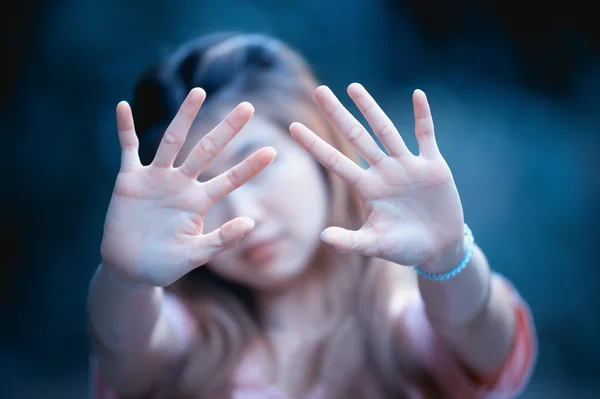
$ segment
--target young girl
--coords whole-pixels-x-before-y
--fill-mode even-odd
[[[89,297],[90,335],[93,347],[92,365],[94,398],[321,398],[507,398],[517,396],[527,381],[535,361],[535,333],[527,306],[507,281],[492,272],[463,219],[463,209],[449,168],[436,145],[432,118],[424,92],[416,90],[413,97],[418,156],[411,154],[389,118],[360,84],[349,85],[348,93],[382,143],[381,148],[327,87],[319,86],[302,58],[274,38],[256,35],[217,34],[183,46],[145,74],[137,86],[132,112],[125,101],[117,106],[117,122],[122,153],[121,165],[106,218],[101,250],[102,262],[91,283]],[[369,165],[360,167],[355,152]]]

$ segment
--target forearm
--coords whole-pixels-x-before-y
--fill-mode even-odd
[[[489,265],[482,251],[476,246],[471,260],[465,269],[455,277],[444,281],[431,281],[419,276],[419,286],[421,294],[430,323],[439,334],[444,337],[464,363],[475,372],[489,374],[497,370],[501,365],[506,356],[514,335],[514,310],[511,304],[509,294],[499,279],[492,277]]]
[[[90,286],[88,304],[90,336],[94,350],[105,378],[122,394],[139,394],[150,388],[149,384],[154,380],[169,357],[173,341],[170,327],[161,311],[163,296],[163,288],[135,284],[122,280],[110,272],[106,267],[101,265],[94,276]]]

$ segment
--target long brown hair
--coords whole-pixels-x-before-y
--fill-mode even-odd
[[[144,74],[136,87],[133,109],[140,145],[140,156],[144,164],[150,163],[155,154],[164,129],[191,88],[202,87],[208,92],[205,106],[250,100],[258,112],[286,129],[293,120],[302,122],[347,156],[357,161],[354,151],[347,142],[326,120],[311,97],[318,82],[302,57],[277,40],[267,36],[221,33],[205,37],[182,46]],[[389,268],[375,264],[363,256],[337,254],[323,243],[315,253],[312,263],[322,274],[323,289],[326,294],[326,309],[331,316],[329,325],[323,327],[323,333],[306,344],[294,383],[294,395],[302,395],[318,382],[324,383],[325,398],[406,398],[409,385],[430,396],[437,392],[436,386],[414,358],[410,357],[393,333],[388,313],[391,289]],[[169,288],[179,295],[196,317],[200,333],[193,348],[179,366],[179,371],[168,388],[168,398],[204,398],[227,397],[232,389],[230,383],[233,371],[244,351],[253,340],[260,337],[260,325],[252,292],[249,288],[222,278],[207,267],[199,267]],[[329,225],[356,229],[362,225],[363,215],[359,200],[344,181],[322,167],[329,189]]]

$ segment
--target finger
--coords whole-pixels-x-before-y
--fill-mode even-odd
[[[325,86],[321,86],[315,90],[315,98],[318,103],[328,118],[370,165],[375,165],[386,156],[374,140],[362,125],[341,103],[329,88]]]
[[[376,135],[387,150],[389,155],[397,157],[406,155],[410,153],[401,136],[390,119],[381,108],[374,99],[360,83],[353,83],[348,88],[348,93],[366,119]]]
[[[194,246],[191,252],[190,259],[191,264],[195,266],[204,264],[219,253],[224,251],[233,247],[250,231],[254,228],[255,222],[251,219],[247,217],[238,217],[224,224],[224,225],[208,234],[199,236],[193,243]]]
[[[134,123],[131,109],[128,103],[123,101],[117,105],[116,114],[118,133],[121,151],[121,171],[127,171],[142,165],[138,154],[139,145],[139,141],[135,131]]]
[[[276,155],[275,149],[271,147],[266,147],[257,151],[235,166],[226,172],[202,184],[210,200],[208,206],[222,198],[247,182],[267,167],[274,159]]]
[[[301,123],[295,122],[290,127],[290,132],[293,138],[322,165],[333,172],[352,186],[356,185],[360,180],[364,172],[362,168],[325,141]]]
[[[188,94],[177,113],[167,128],[163,136],[155,157],[152,163],[154,166],[167,168],[172,166],[184,142],[190,128],[206,96],[205,90],[198,88],[194,88]]]
[[[434,158],[440,155],[434,133],[434,126],[428,102],[425,93],[420,90],[416,90],[413,94],[413,101],[415,124],[415,132],[420,152],[425,158]]]
[[[330,227],[321,232],[321,239],[325,242],[331,245],[339,252],[345,253],[352,252],[357,252],[369,256],[377,256],[377,242],[374,234],[370,234],[362,230],[355,231],[346,229],[339,227]]]
[[[248,122],[251,118],[254,112],[253,106],[247,102],[243,102],[227,115],[227,117],[221,122],[210,132],[203,137],[194,147],[179,169],[185,174],[196,179],[199,175],[222,150],[240,131]]]

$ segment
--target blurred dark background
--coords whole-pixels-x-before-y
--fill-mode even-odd
[[[87,398],[87,347],[85,305],[88,282],[98,262],[103,220],[120,160],[113,112],[118,101],[130,97],[135,78],[147,65],[185,39],[223,29],[274,34],[301,51],[312,64],[319,78],[341,95],[352,81],[361,81],[389,113],[414,150],[410,97],[416,87],[428,92],[437,130],[438,142],[456,177],[468,221],[494,268],[512,280],[533,309],[539,336],[539,362],[524,398],[600,398],[600,292],[597,287],[600,280],[598,226],[600,219],[600,39],[593,2],[574,0],[566,2],[439,0],[369,0],[171,1],[24,0],[2,3],[0,15],[3,56],[0,77],[1,125],[4,150],[0,240],[3,272],[0,281],[0,398]]]

